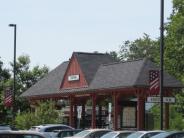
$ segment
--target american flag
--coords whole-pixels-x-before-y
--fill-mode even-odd
[[[149,91],[150,89],[150,94],[159,94],[159,70],[150,70],[149,73],[149,82],[150,86]]]
[[[5,90],[4,103],[5,106],[8,107],[12,106],[13,102],[13,99],[12,90],[8,88],[8,89]]]

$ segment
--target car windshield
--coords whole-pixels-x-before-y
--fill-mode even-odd
[[[115,132],[110,132],[106,134],[101,137],[102,138],[112,138],[116,136],[118,134]]]
[[[131,134],[126,138],[138,138],[140,136],[144,134],[141,132],[136,132]]]
[[[12,129],[8,126],[0,126],[0,130],[10,130]]]
[[[91,131],[85,130],[83,131],[82,131],[74,135],[76,137],[83,137],[89,134]]]

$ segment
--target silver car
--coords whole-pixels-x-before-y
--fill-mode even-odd
[[[113,132],[109,132],[102,136],[101,138],[128,138],[126,137],[134,132],[136,131],[111,131]]]
[[[113,130],[105,129],[86,129],[88,130],[84,130],[74,135],[75,136],[67,137],[68,138],[99,138],[105,134]]]
[[[43,125],[33,126],[28,130],[33,131],[37,131],[41,133],[48,138],[51,138],[53,134],[53,131],[59,130],[70,129],[74,129],[74,128],[67,125],[61,124],[45,124]]]

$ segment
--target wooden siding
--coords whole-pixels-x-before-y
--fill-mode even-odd
[[[83,73],[77,60],[75,56],[72,56],[72,57],[69,64],[64,77],[63,83],[62,83],[60,88],[63,89],[72,88],[76,88],[87,87],[88,85]],[[79,75],[79,80],[72,81],[68,81],[68,76],[70,76],[71,75]]]

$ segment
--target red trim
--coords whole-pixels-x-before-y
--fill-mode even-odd
[[[113,114],[113,126],[114,130],[117,130],[117,125],[118,111],[117,113],[118,109],[118,104],[117,93],[113,93],[113,101],[114,105]]]
[[[69,121],[70,126],[74,127],[74,111],[73,110],[74,100],[72,96],[70,98],[70,108]]]
[[[80,66],[77,60],[77,59],[74,54],[73,54],[70,61],[66,71],[62,82],[61,83],[60,89],[64,89],[71,88],[69,89],[76,88],[87,87],[88,85],[84,75]],[[79,80],[73,81],[68,81],[68,76],[70,76],[71,75],[79,75]]]
[[[84,97],[89,97],[91,93],[95,94],[94,93],[98,95],[98,96],[109,97],[107,96],[111,95],[112,91],[115,92],[119,92],[118,97],[125,96],[137,96],[138,93],[135,91],[139,90],[135,88],[118,88],[116,89],[108,89],[96,90],[90,91],[76,92],[78,93],[74,92],[59,93],[44,95],[40,95],[28,97],[26,98],[28,99],[32,101],[32,100],[36,100],[51,99],[59,100],[60,99],[68,99],[70,95],[71,96],[74,96],[81,97],[79,96]],[[144,98],[145,97],[150,95],[145,94],[148,92],[146,92],[147,88],[146,89],[144,88],[139,89],[142,91],[145,91],[141,93],[144,94]],[[169,92],[169,89],[167,89],[167,94],[169,95],[167,96],[172,95],[171,92],[172,89],[171,88]]]
[[[144,119],[145,107],[145,103],[144,98],[141,94],[139,95],[138,93],[137,99],[138,97],[137,106],[137,126],[138,130],[143,130],[144,128]]]

